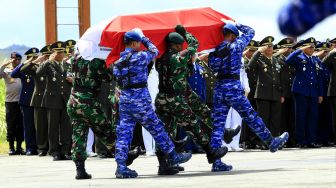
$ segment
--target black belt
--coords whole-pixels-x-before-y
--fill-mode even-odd
[[[240,80],[240,75],[238,74],[219,74],[218,76],[217,74],[217,79],[220,80],[229,79],[236,80]]]
[[[159,93],[162,93],[170,95],[180,95],[184,93],[185,92],[180,91],[176,91],[171,89],[159,88]]]
[[[121,90],[130,89],[145,88],[148,86],[147,83],[148,82],[143,82],[145,83],[140,83],[125,85],[127,86],[121,86],[119,83],[118,86]]]
[[[89,92],[95,95],[99,94],[99,89],[87,88],[74,85],[72,89],[72,90],[76,92],[85,93]]]

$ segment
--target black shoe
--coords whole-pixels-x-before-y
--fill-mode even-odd
[[[173,168],[177,169],[180,173],[180,171],[185,171],[184,167],[178,165]]]
[[[85,162],[83,161],[77,161],[75,162],[76,168],[76,175],[75,179],[91,179],[92,177],[91,175],[86,172],[85,167]]]
[[[13,148],[9,150],[8,154],[11,155],[16,155],[17,154],[15,150],[15,148],[14,150]]]
[[[60,155],[58,154],[54,154],[53,157],[53,161],[58,161],[62,160]]]
[[[240,124],[237,128],[233,129],[229,128],[230,129],[225,129],[224,136],[224,140],[226,144],[228,144],[232,142],[234,136],[235,136],[240,132],[241,128]]]
[[[202,147],[197,144],[195,144],[195,147],[192,151],[193,154],[202,154],[207,153],[201,148]]]
[[[268,150],[270,148],[266,147],[268,146],[262,145],[260,149],[263,150]]]
[[[65,154],[63,154],[59,157],[61,157],[61,160],[71,160],[71,158],[72,160],[71,155]]]
[[[320,148],[321,146],[321,145],[314,143],[310,143],[312,144],[308,144],[307,147],[310,148]]]
[[[28,150],[26,153],[27,157],[28,156],[38,155],[38,152],[35,150]]]
[[[206,152],[207,160],[208,158],[208,163],[211,164],[215,162],[216,160],[221,158],[226,155],[227,151],[228,153],[228,148],[224,146],[220,148],[216,149],[214,149],[208,144],[202,146],[205,152]]]
[[[140,145],[139,147],[138,145],[136,148],[128,152],[128,157],[126,161],[126,165],[128,166],[132,164],[135,159],[140,155],[141,151]]]
[[[16,151],[16,155],[26,155],[26,152],[21,148],[17,148]]]
[[[157,151],[156,154],[159,164],[158,175],[173,175],[178,173],[179,171],[180,170],[176,167],[174,167],[170,165],[169,164],[168,160],[165,154],[161,151]]]
[[[322,145],[325,147],[331,147],[335,146],[335,143],[333,142],[327,142]]]
[[[190,140],[188,136],[185,136],[184,138],[180,140],[176,140],[172,139],[173,142],[175,147],[176,152],[180,153],[185,151],[185,146],[190,143],[191,140]]]
[[[38,156],[41,157],[46,156],[47,155],[47,151],[43,151],[39,153]]]

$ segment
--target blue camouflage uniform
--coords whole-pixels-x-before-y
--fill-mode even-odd
[[[138,122],[146,128],[154,138],[156,142],[164,153],[171,153],[174,149],[174,145],[164,130],[164,125],[155,113],[151,104],[151,98],[147,86],[148,72],[147,65],[159,54],[158,50],[147,37],[142,37],[142,43],[150,50],[146,51],[136,51],[131,48],[126,48],[125,51],[121,52],[119,61],[113,66],[113,73],[116,77],[118,81],[118,85],[121,89],[119,105],[120,117],[120,122],[116,131],[117,135],[115,159],[119,167],[124,168],[129,146],[131,143],[134,126]]]
[[[282,33],[289,36],[298,36],[304,33],[313,27],[318,23],[327,17],[335,13],[336,13],[336,8],[335,4],[336,0],[292,0],[282,8],[279,14],[278,21],[279,27]]]
[[[294,96],[295,110],[295,125],[296,129],[295,133],[297,142],[299,145],[312,144],[316,142],[316,135],[318,116],[318,97],[323,95],[323,91],[321,75],[320,70],[321,62],[318,58],[314,56],[310,57],[304,54],[302,50],[298,49],[290,54],[287,58],[286,61],[287,64],[295,68],[294,81],[293,79],[292,91]]]
[[[198,63],[194,63],[194,74],[188,78],[188,82],[193,91],[198,95],[203,103],[205,103],[206,99],[206,83],[204,78],[203,77],[202,73],[204,70],[204,68],[200,65]]]
[[[26,146],[26,151],[28,152],[32,152],[36,154],[37,154],[36,136],[36,132],[34,124],[34,109],[30,104],[34,88],[34,80],[32,76],[21,72],[21,67],[25,64],[21,64],[18,66],[12,71],[11,76],[13,78],[20,78],[22,86],[19,103],[20,105],[23,116],[24,131]]]
[[[213,148],[217,148],[221,147],[227,115],[230,107],[233,107],[239,114],[242,118],[257,135],[263,141],[269,144],[273,138],[270,132],[266,127],[261,118],[257,114],[246,97],[244,95],[244,91],[240,81],[240,75],[242,54],[245,48],[254,36],[254,30],[247,26],[240,24],[236,24],[237,29],[240,30],[243,34],[237,37],[234,42],[230,43],[226,41],[223,42],[216,48],[215,53],[210,53],[209,58],[209,66],[217,75],[218,80],[215,84],[214,92],[212,117],[213,119],[213,130],[211,138],[211,145]],[[214,54],[224,49],[224,48],[228,48],[228,55],[223,58],[211,54]]]

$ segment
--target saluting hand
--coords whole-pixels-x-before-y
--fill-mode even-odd
[[[281,104],[285,102],[285,98],[283,97],[282,96],[280,102],[281,100]]]
[[[263,54],[266,50],[268,47],[266,46],[262,46],[258,48],[258,51],[262,53]]]
[[[318,98],[318,102],[320,105],[323,101],[323,98],[324,97],[320,96]]]

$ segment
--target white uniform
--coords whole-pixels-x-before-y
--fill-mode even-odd
[[[87,145],[86,150],[88,157],[96,157],[97,155],[98,154],[94,153],[92,149],[93,149],[94,139],[94,134],[91,128],[89,128],[88,136],[87,141]]]
[[[238,127],[240,125],[242,125],[242,119],[238,113],[237,111],[232,108],[231,107],[228,113],[226,121],[225,128],[230,128],[234,129]],[[244,64],[244,60],[242,57],[242,68],[240,71],[240,80],[242,85],[245,92],[249,93],[250,91],[247,74],[245,70]],[[226,144],[223,140],[223,145],[227,146],[230,151],[242,151],[242,148],[239,147],[239,143],[241,132],[241,130],[233,139],[231,143],[230,144]]]
[[[155,110],[155,104],[154,104],[157,93],[159,92],[158,87],[159,80],[158,78],[158,74],[153,65],[153,67],[148,77],[148,89],[152,99],[152,105]],[[146,151],[146,155],[148,156],[155,155],[155,142],[153,138],[149,132],[142,126],[142,129],[143,139]]]

